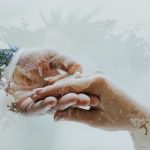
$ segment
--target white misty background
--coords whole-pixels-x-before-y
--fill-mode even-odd
[[[149,100],[150,96],[149,90],[150,88],[150,54],[149,35],[146,31],[147,27],[145,19],[147,14],[147,5],[146,1],[140,2],[134,1],[124,3],[124,8],[120,1],[116,0],[112,2],[108,0],[106,2],[97,0],[91,1],[83,1],[85,0],[75,2],[71,1],[37,1],[30,1],[25,2],[16,0],[13,3],[10,1],[3,2],[0,0],[0,3],[7,8],[5,8],[0,6],[0,17],[2,21],[0,24],[0,40],[7,43],[13,44],[19,47],[50,47],[58,49],[75,57],[83,64],[86,72],[92,72],[97,70],[101,70],[114,80],[117,84],[140,103],[149,108],[150,104]],[[132,150],[133,148],[132,142],[128,134],[123,132],[108,132],[95,129],[82,125],[74,123],[54,123],[49,115],[37,118],[17,117],[13,114],[7,112],[7,108],[5,106],[8,98],[2,92],[1,97],[0,115],[1,119],[0,149],[7,150],[27,150],[25,149],[40,150],[42,149],[47,150],[89,150],[93,149],[96,150],[101,149],[110,150],[114,149],[119,150]],[[137,13],[141,7],[143,3],[142,11],[145,7],[145,13],[142,12],[141,16]],[[135,22],[131,19],[135,18]]]

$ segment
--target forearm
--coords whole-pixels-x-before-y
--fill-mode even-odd
[[[135,150],[150,150],[150,124],[148,124],[143,127],[145,128],[141,128],[134,130],[136,131],[131,132],[131,136],[132,136],[135,148]],[[146,133],[145,131],[146,129]]]
[[[130,127],[128,131],[129,131],[133,140],[134,145],[135,149],[136,150],[150,150],[150,112],[145,108],[141,105],[139,104],[131,98],[129,97],[130,98],[125,97],[127,98],[126,101],[129,102],[130,107],[131,105],[131,109],[132,109],[128,115],[128,122]]]
[[[124,97],[129,104],[130,111],[123,115],[129,116],[127,117],[128,119],[127,124],[129,124],[129,131],[132,137],[135,149],[136,150],[150,150],[150,112],[145,108],[141,105],[139,104],[131,98],[125,97]]]
[[[129,130],[133,130],[131,131],[144,127],[142,126],[150,122],[150,114],[143,106],[139,104],[131,97],[123,91],[117,86],[113,83],[109,81],[108,83],[108,80],[104,90],[103,95],[101,98],[102,102],[105,101],[104,110],[110,110],[111,112],[110,111],[111,118],[116,117],[113,119],[115,119],[122,129]],[[113,106],[113,110],[112,108]]]

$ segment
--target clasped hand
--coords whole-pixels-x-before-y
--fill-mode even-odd
[[[72,75],[77,72],[82,72],[82,68],[80,64],[71,58],[51,50],[46,50],[45,54],[41,53],[36,53],[36,62],[38,62],[38,67],[40,63],[40,70],[42,67],[42,73],[47,80],[42,80],[40,74],[39,67],[30,69],[26,67],[26,63],[33,63],[33,58],[34,54],[23,55],[18,63],[23,65],[23,71],[15,70],[12,78],[13,86],[10,86],[7,90],[10,94],[14,95],[17,99],[13,104],[13,110],[21,113],[27,115],[38,115],[43,114],[46,112],[53,112],[56,114],[54,116],[55,120],[67,120],[79,122],[84,123],[91,126],[108,130],[131,130],[137,128],[144,127],[149,121],[149,117],[136,103],[117,87],[110,81],[107,77],[100,73],[95,73],[88,76],[82,75]],[[63,70],[67,72],[67,76],[61,76],[57,71],[58,68]],[[47,76],[51,75],[51,70],[53,70],[53,76],[48,79]],[[83,109],[87,105],[90,109]],[[56,62],[52,64],[52,58]],[[27,72],[27,74],[23,74],[22,71]],[[37,86],[42,85],[41,88]],[[21,92],[25,90],[27,92]],[[58,65],[56,65],[58,61]]]

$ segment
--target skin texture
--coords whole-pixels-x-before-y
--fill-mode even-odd
[[[27,115],[39,115],[44,113],[48,111],[56,112],[54,116],[55,120],[67,120],[79,122],[98,128],[106,130],[127,130],[132,131],[138,129],[144,129],[145,133],[144,134],[148,134],[147,126],[150,121],[149,113],[146,112],[137,104],[123,92],[119,89],[113,84],[103,75],[98,73],[88,76],[81,76],[71,75],[77,72],[82,72],[82,68],[80,64],[71,59],[70,58],[49,50],[44,53],[37,53],[35,56],[33,53],[27,54],[22,55],[17,64],[15,71],[14,71],[12,80],[13,86],[9,87],[8,91],[18,99],[12,104],[13,110],[20,113]],[[58,71],[58,68],[66,71],[69,75],[61,76]],[[89,110],[79,108],[85,106],[90,106]],[[19,69],[17,68],[19,65]]]
[[[16,112],[26,115],[40,115],[49,112],[55,113],[54,118],[57,121],[65,120],[78,122],[86,124],[90,126],[106,130],[126,130],[130,132],[132,136],[135,143],[135,147],[140,147],[141,145],[149,147],[150,129],[150,114],[143,108],[136,103],[133,99],[129,97],[115,85],[105,76],[103,74],[95,73],[89,76],[85,76],[81,74],[74,74],[77,72],[82,72],[82,68],[80,64],[72,59],[66,56],[51,50],[43,50],[45,51],[40,51],[25,53],[21,56],[13,73],[13,75],[9,85],[6,91],[10,94],[14,96],[17,100],[11,105],[10,109]],[[62,75],[58,70],[60,69],[66,72]],[[88,110],[84,108],[88,106]]]
[[[17,100],[11,105],[10,109],[16,112],[26,115],[40,115],[49,112],[55,113],[54,118],[57,121],[65,120],[78,122],[86,124],[90,126],[106,130],[126,130],[130,132],[133,138],[136,148],[142,145],[148,147],[149,143],[150,131],[150,114],[135,102],[116,86],[105,76],[99,73],[95,73],[89,76],[85,76],[81,74],[82,68],[80,64],[72,59],[66,56],[51,50],[46,50],[41,52],[37,51],[34,53],[32,52],[24,54],[21,56],[13,73],[13,75],[9,85],[7,89],[7,92],[14,96]],[[62,75],[58,70],[60,69],[66,72]],[[88,106],[88,110],[84,108]],[[80,73],[74,74],[79,71]]]
[[[55,120],[67,120],[74,121],[86,124],[94,127],[99,128],[106,130],[127,130],[131,132],[134,130],[139,129],[143,129],[143,134],[149,134],[149,133],[146,128],[149,124],[150,118],[149,114],[142,109],[139,105],[135,103],[133,99],[129,98],[127,95],[114,85],[111,81],[101,74],[95,74],[87,77],[75,78],[69,79],[63,82],[59,81],[52,85],[37,90],[36,94],[33,95],[33,100],[42,99],[49,96],[50,95],[52,95],[56,97],[64,97],[69,93],[76,93],[76,95],[79,95],[79,93],[87,93],[85,94],[94,96],[95,101],[95,105],[91,106],[90,110],[86,110],[78,108],[69,108],[63,111],[57,111],[55,114]],[[90,102],[89,105],[91,105]]]

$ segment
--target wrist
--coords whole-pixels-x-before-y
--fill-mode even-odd
[[[144,118],[136,118],[134,123],[135,125],[135,127],[131,130],[130,131],[131,136],[133,140],[134,144],[136,150],[150,150],[150,116],[146,116],[148,115],[144,116],[142,117]]]

